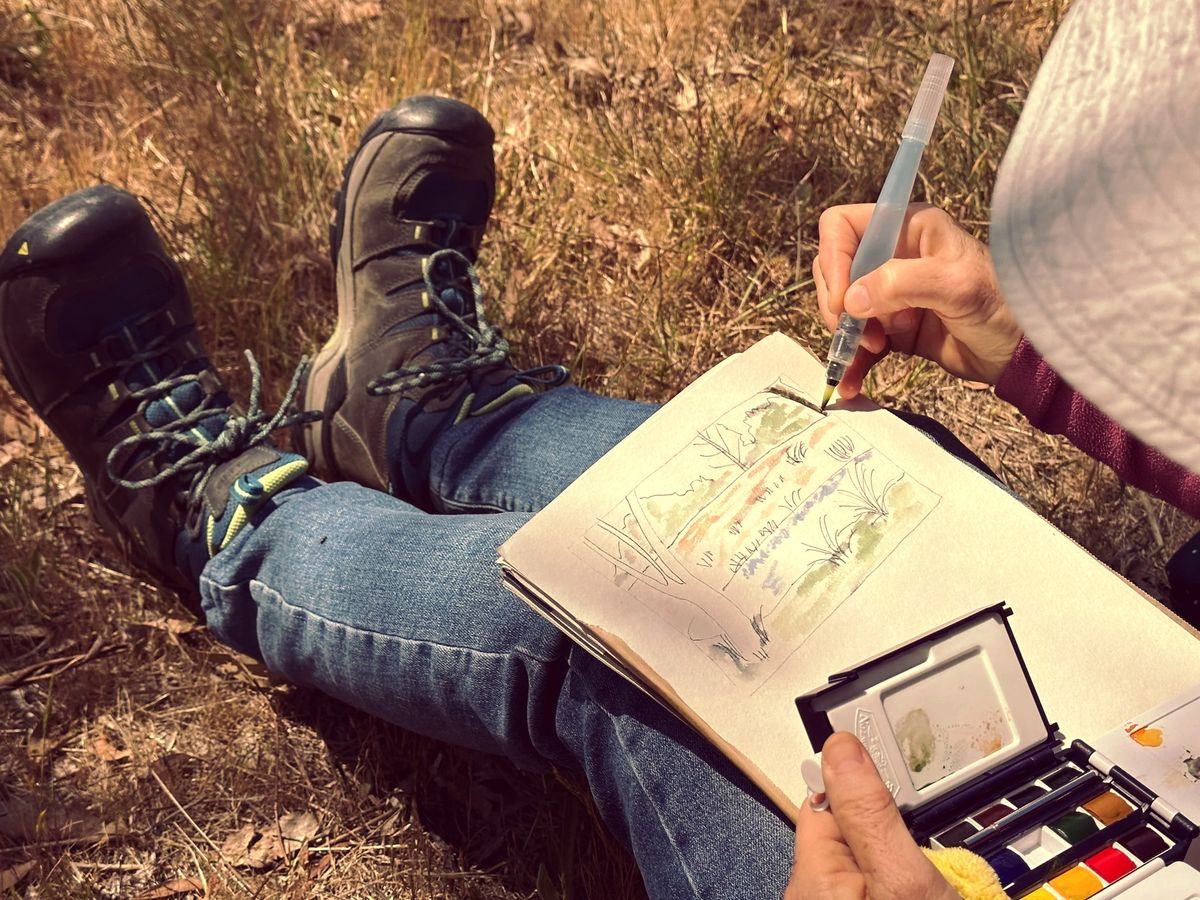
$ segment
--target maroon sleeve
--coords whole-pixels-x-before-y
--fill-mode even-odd
[[[1155,449],[1135,438],[1106,416],[1066,383],[1024,338],[996,384],[996,394],[1019,409],[1034,426],[1047,433],[1064,435],[1084,452],[1108,465],[1125,481],[1157,496],[1193,516],[1200,516],[1200,477],[1169,459]]]

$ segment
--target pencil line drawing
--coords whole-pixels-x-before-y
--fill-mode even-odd
[[[679,435],[672,456],[586,529],[584,540],[611,579],[694,644],[735,683],[755,691],[869,576],[918,526],[941,499],[857,433],[843,418],[822,415],[802,390],[782,379],[732,406],[697,432]]]

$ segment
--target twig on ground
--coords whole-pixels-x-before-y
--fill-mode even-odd
[[[102,656],[117,652],[123,652],[129,649],[128,645],[120,644],[104,644],[102,637],[98,636],[88,650],[81,654],[75,654],[56,657],[26,666],[0,676],[0,689],[6,689],[18,686],[28,682],[43,680],[56,677],[71,669],[85,664]]]

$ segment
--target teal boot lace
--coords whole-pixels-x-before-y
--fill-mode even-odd
[[[431,308],[462,337],[457,343],[464,352],[461,356],[441,359],[388,372],[372,380],[367,387],[368,393],[378,396],[453,380],[478,370],[490,369],[505,362],[510,352],[509,343],[486,318],[482,288],[475,268],[464,254],[454,248],[443,248],[422,259],[422,271]],[[516,379],[554,386],[564,383],[570,374],[562,365],[546,365],[515,373]],[[462,276],[454,276],[455,263],[464,267],[470,294],[469,298],[463,296]],[[451,304],[463,310],[461,315]]]
[[[316,411],[289,412],[309,363],[308,357],[301,358],[277,412],[269,416],[261,407],[261,370],[253,354],[247,349],[245,355],[252,377],[249,408],[243,416],[233,407],[218,405],[215,394],[207,391],[194,407],[153,430],[130,436],[117,443],[107,455],[106,469],[114,484],[133,490],[154,487],[185,473],[192,473],[192,479],[186,497],[189,531],[195,532],[199,522],[200,499],[210,476],[217,466],[266,441],[275,430],[318,420],[322,414]],[[203,388],[203,374],[186,374],[162,380],[130,393],[130,398],[139,402],[138,411],[144,416],[151,403],[167,402],[176,407],[172,394],[185,385],[196,384]],[[125,478],[125,474],[141,461],[155,457],[169,460],[148,477],[140,479]],[[205,426],[216,417],[223,417],[222,429],[213,435]]]

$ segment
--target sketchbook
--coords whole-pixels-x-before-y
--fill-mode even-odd
[[[807,792],[797,762],[812,753],[794,699],[826,682],[827,677],[981,607],[1006,602],[1013,610],[1012,627],[1048,715],[1072,736],[1096,736],[1200,681],[1200,648],[1194,632],[988,478],[865,397],[837,404],[823,415],[815,406],[824,383],[824,366],[795,341],[777,333],[726,360],[690,385],[600,460],[499,549],[505,585],[592,654],[663,703],[723,751],[791,818]]]

